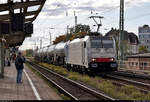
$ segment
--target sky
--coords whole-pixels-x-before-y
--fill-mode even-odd
[[[101,26],[100,31],[104,36],[112,27],[118,29],[119,27],[119,8],[120,0],[46,0],[46,2],[41,12],[35,21],[33,22],[34,26],[34,32],[31,37],[26,38],[23,44],[19,49],[22,50],[29,49],[33,49],[37,46],[40,47],[40,40],[42,40],[42,47],[46,46],[50,44],[50,32],[52,37],[52,41],[57,37],[60,35],[65,34],[67,31],[67,25],[72,28],[75,24],[74,10],[75,11],[78,18],[77,23],[80,24],[84,24],[89,25],[92,30],[92,31],[96,31],[95,23],[92,19],[88,18],[91,16],[95,15],[104,17],[104,19],[102,19],[102,28]],[[150,0],[124,0],[125,2],[125,20],[124,24],[125,28],[123,28],[129,32],[132,32],[138,35],[138,27],[143,25],[146,24],[150,25],[150,19],[149,21],[150,15],[150,10],[149,12],[150,6]],[[6,0],[0,0],[0,3],[4,3],[8,1]],[[33,10],[37,8],[38,7],[33,7],[28,10]],[[16,2],[20,0],[14,0]],[[99,19],[96,20],[99,22]]]

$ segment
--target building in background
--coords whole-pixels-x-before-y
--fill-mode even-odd
[[[124,68],[132,70],[141,70],[150,71],[150,53],[144,53],[140,54],[137,54],[129,56],[127,56],[127,62],[126,60],[125,64]]]
[[[124,31],[124,36],[125,34],[124,39],[124,49],[125,55],[130,55],[138,53],[138,47],[139,41],[137,36],[135,36],[137,35],[131,32]],[[108,33],[107,32],[105,36],[109,36],[114,37],[117,43],[116,45],[119,46],[118,44],[119,42],[118,38],[119,40],[119,30],[117,29],[112,28]],[[120,50],[118,48],[117,46],[117,50]]]
[[[147,25],[145,25],[141,27],[140,26],[138,30],[139,34],[139,43],[140,41],[139,48],[141,46],[145,46],[148,50],[149,52],[150,50],[150,27]]]

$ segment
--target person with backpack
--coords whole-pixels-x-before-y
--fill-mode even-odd
[[[25,59],[21,54],[21,52],[19,52],[17,58],[16,56],[15,64],[17,71],[17,76],[16,80],[17,84],[22,83],[22,80],[21,82],[22,78],[22,74],[24,67],[23,63],[25,63]]]

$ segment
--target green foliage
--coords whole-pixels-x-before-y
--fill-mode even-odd
[[[76,27],[75,26],[70,28],[70,34],[78,33],[78,32],[90,32],[90,26],[89,25],[78,24]],[[75,29],[76,28],[76,29]]]
[[[142,93],[133,86],[129,85],[127,86],[125,86],[121,87],[121,91],[125,93],[126,94],[130,95],[130,97],[134,100],[139,100],[146,99],[144,98],[145,94]]]
[[[51,64],[43,63],[39,63],[39,64],[48,68],[56,72],[65,76],[69,75],[68,74],[68,71],[65,69],[61,67],[52,65]]]
[[[68,77],[69,78],[74,80],[78,80],[79,76],[80,76],[79,73],[73,72],[69,72]]]
[[[56,37],[55,41],[52,42],[55,44],[56,44],[63,41],[64,43],[66,40],[66,35],[62,35],[58,37]]]
[[[66,41],[70,40],[72,36],[71,32],[70,34],[66,34]]]
[[[56,38],[53,42],[55,44],[56,44],[63,41],[63,42],[67,42],[66,41],[75,39],[75,38],[84,36],[88,33],[90,32],[90,27],[91,26],[87,25],[78,24],[76,27],[76,32],[74,32],[75,27],[71,27],[70,29],[70,33],[62,35],[61,35],[57,37]]]
[[[121,87],[121,89],[123,92],[127,94],[131,94],[133,92],[137,90],[132,86],[128,85],[129,86],[125,86]],[[130,90],[129,91],[129,89],[130,89]]]
[[[148,49],[144,46],[140,46],[138,50],[140,54],[141,53],[147,53],[148,51]]]
[[[61,97],[65,100],[70,100],[72,99],[68,97],[63,94],[60,94]]]
[[[150,100],[150,92],[146,95],[145,96],[143,99],[148,100]]]
[[[129,55],[129,45],[127,40],[125,40],[123,41],[124,47],[124,49],[125,57],[128,53]]]
[[[78,24],[76,27],[76,31],[77,33],[80,32],[90,32],[90,27],[91,26],[87,25]]]
[[[26,56],[28,57],[32,57],[33,55],[33,50],[32,49],[28,49],[27,51],[26,49]]]
[[[115,99],[132,100],[143,100],[147,99],[146,100],[150,99],[150,93],[146,95],[142,93],[133,86],[125,86],[119,87],[115,85],[114,86],[111,82],[99,77],[90,77],[87,75],[82,75],[76,72],[70,72],[68,71],[64,68],[52,65],[45,63],[40,63],[40,65],[42,65],[52,70],[64,75],[73,80],[74,80],[78,81],[83,82],[96,88],[97,89],[101,90],[102,91],[106,94],[110,96],[115,98]]]

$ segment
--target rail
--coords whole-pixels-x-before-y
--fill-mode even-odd
[[[32,68],[37,71],[42,75],[49,81],[53,83],[55,85],[66,94],[72,98],[72,99],[77,100],[116,100],[104,94],[89,88],[88,87],[76,82],[54,72],[48,69],[41,66],[35,64],[28,61],[26,62],[33,66]]]
[[[113,75],[109,74],[104,77],[107,77],[111,79],[111,80],[114,79],[120,81],[118,82],[122,81],[120,82],[127,84],[125,85],[129,84],[130,86],[130,84],[135,86],[135,87],[141,91],[145,92],[146,93],[150,92],[149,87],[150,89],[150,85],[149,80],[145,80],[132,77],[125,77],[120,75],[116,75],[112,74]],[[149,82],[146,82],[147,81]]]

